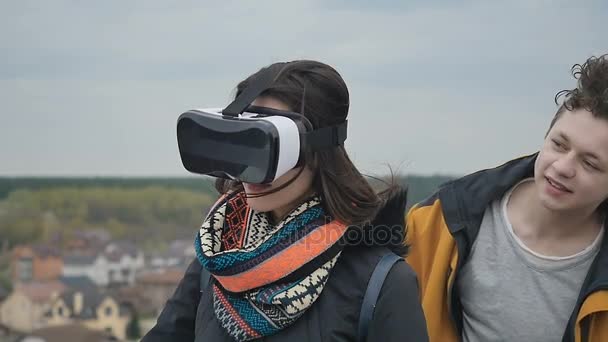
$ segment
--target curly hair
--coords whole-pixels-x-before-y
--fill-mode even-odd
[[[575,64],[571,70],[572,74],[578,81],[577,87],[570,90],[562,90],[557,93],[555,97],[555,103],[559,105],[559,101],[563,96],[563,100],[551,123],[551,128],[564,111],[575,111],[580,109],[584,109],[590,112],[594,117],[608,120],[608,53],[598,57],[591,56],[583,65]]]

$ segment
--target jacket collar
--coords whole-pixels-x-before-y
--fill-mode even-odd
[[[510,189],[522,180],[533,176],[535,163],[538,153],[512,160],[498,167],[477,172],[447,183],[441,187],[438,193],[446,223],[453,236],[459,235],[459,250],[461,259],[467,259],[471,247],[477,236],[486,208],[495,200],[499,199]],[[604,234],[601,249],[590,270],[583,288],[590,292],[600,288],[608,288],[608,234]],[[604,228],[608,230],[608,217],[604,223]]]
[[[453,233],[465,229],[475,231],[475,238],[487,206],[493,201],[500,198],[511,188],[521,180],[533,176],[534,166],[538,153],[512,160],[498,167],[479,171],[445,184],[440,190],[438,195],[441,201],[444,215],[449,229]]]

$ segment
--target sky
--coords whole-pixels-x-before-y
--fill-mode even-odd
[[[315,59],[334,66],[344,78],[350,90],[349,132],[345,147],[357,166],[365,173],[379,175],[388,173],[388,166],[402,174],[436,174],[459,175],[490,167],[537,150],[555,111],[554,94],[577,85],[569,72],[574,63],[582,63],[590,56],[608,53],[608,37],[604,26],[608,19],[608,3],[602,0],[422,1],[303,0],[217,1],[122,0],[90,1],[63,0],[45,1],[0,1],[0,176],[187,176],[179,158],[175,133],[177,116],[191,108],[222,107],[230,102],[237,83],[262,67],[275,62],[298,59]]]

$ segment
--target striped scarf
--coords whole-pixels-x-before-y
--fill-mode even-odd
[[[239,192],[222,197],[211,209],[197,236],[195,244],[198,260],[213,276],[214,309],[216,317],[228,334],[238,341],[247,341],[274,334],[295,322],[318,298],[343,248],[346,226],[340,222],[328,220],[319,196],[313,196],[298,206],[283,220],[274,226],[269,219],[270,213],[258,212],[248,207],[245,192]]]

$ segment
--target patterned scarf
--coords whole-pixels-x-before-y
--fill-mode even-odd
[[[314,196],[297,207],[283,220],[275,225],[270,224],[269,213],[257,212],[247,206],[246,195],[242,192],[225,195],[211,209],[197,236],[195,244],[197,256],[200,262],[213,276],[214,311],[218,320],[226,331],[237,341],[247,341],[274,334],[295,322],[318,298],[343,248],[346,226],[338,221],[329,221],[318,196]]]

